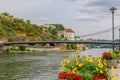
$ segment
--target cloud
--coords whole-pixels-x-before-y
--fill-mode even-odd
[[[93,15],[89,15],[85,14],[87,15],[82,15],[76,18],[78,19],[75,20],[80,21],[97,21],[101,20],[97,17]]]
[[[79,6],[77,9],[77,11],[81,12],[92,13],[92,14],[95,13],[95,14],[100,13],[107,13],[109,10],[109,8],[114,7],[112,6],[119,8],[120,8],[120,0],[83,0],[82,4],[81,5],[83,6]]]
[[[49,21],[49,19],[44,17],[41,18],[37,19],[44,22]]]
[[[76,11],[81,15],[78,19],[77,17],[77,21],[99,21],[101,19],[105,19],[103,18],[110,16],[107,14],[110,14],[109,8],[111,8],[108,6],[114,4],[118,2],[117,0],[84,0],[82,4],[81,2],[81,4],[77,9],[76,7]]]
[[[65,0],[68,1],[79,1],[77,0]]]
[[[76,10],[82,13],[85,13],[94,14],[100,13],[103,12],[101,13],[105,12],[105,8],[101,6],[93,6],[95,7],[91,6],[89,7],[86,6],[82,7],[81,7]]]
[[[91,1],[88,5],[87,3],[87,6],[101,6],[108,7],[115,6],[119,6],[120,0],[100,0],[92,2]]]

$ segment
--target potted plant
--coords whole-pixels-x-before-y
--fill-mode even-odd
[[[114,66],[116,69],[117,65],[117,56],[115,52],[103,52],[102,54],[102,58],[107,60],[107,64],[110,66]]]
[[[106,60],[103,60],[102,57],[96,57],[98,58],[94,57],[91,57],[83,55],[84,56],[80,56],[74,57],[76,56],[70,56],[66,59],[64,59],[61,63],[61,67],[60,72],[58,76],[59,79],[62,80],[99,80],[104,79],[102,80],[106,79],[111,78],[109,74],[110,74],[110,69],[106,63]]]

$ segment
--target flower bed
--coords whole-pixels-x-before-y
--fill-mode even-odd
[[[107,64],[110,66],[115,66],[113,67],[117,68],[117,56],[115,52],[103,52],[102,54],[102,58],[106,60],[107,60]]]
[[[113,52],[103,52],[102,54],[102,58],[108,60],[116,60],[117,59],[117,55]]]
[[[77,55],[79,56],[74,57],[76,56],[70,56],[66,59],[64,59],[61,63],[61,67],[60,72],[58,76],[59,79],[62,80],[102,80],[106,79],[111,80],[112,77],[111,76],[110,72],[111,68],[113,71],[114,69],[113,65],[112,67],[107,65],[106,61],[107,63],[107,61],[101,57],[94,57],[84,56],[86,55],[81,56]],[[79,52],[77,51],[76,53],[78,54]]]

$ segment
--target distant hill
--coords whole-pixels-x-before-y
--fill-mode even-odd
[[[30,20],[26,20],[26,21],[22,19],[18,18],[16,18],[8,13],[6,12],[2,13],[0,15],[0,40],[7,41],[31,41],[46,40],[55,40],[59,39],[57,37],[57,31],[64,30],[64,26],[61,24],[47,24],[47,28],[46,25],[42,25],[40,26],[36,24],[32,24]]]

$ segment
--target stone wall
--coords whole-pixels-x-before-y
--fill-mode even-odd
[[[76,49],[74,50],[67,50],[66,45],[68,44],[65,43],[61,43],[63,44],[59,44],[60,51],[75,51]],[[90,49],[84,44],[75,44],[77,45],[77,48],[79,50],[82,51]]]

